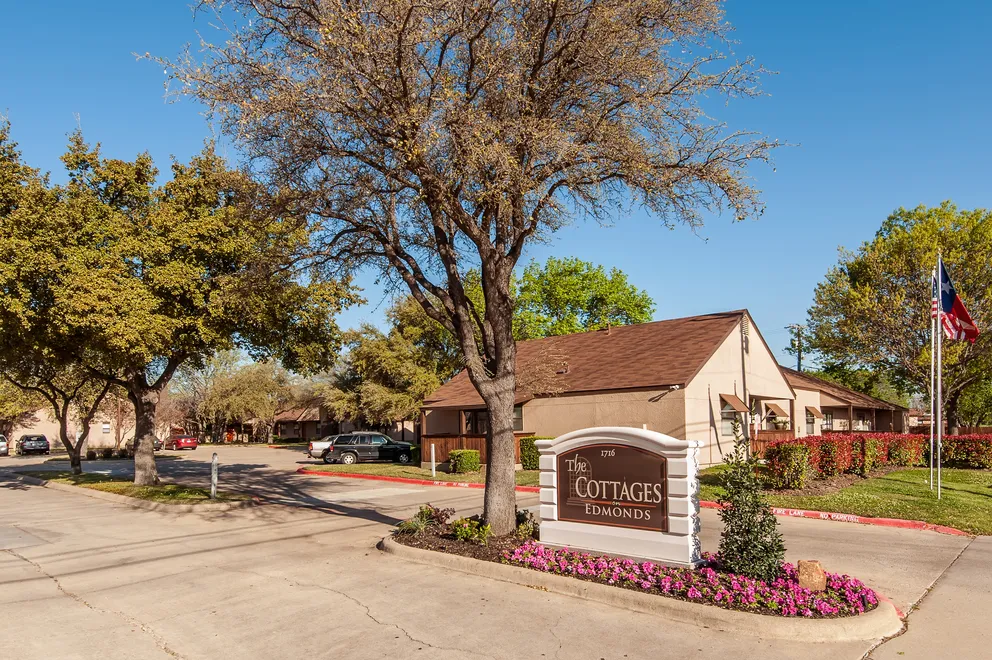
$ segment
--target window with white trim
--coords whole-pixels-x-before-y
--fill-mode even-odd
[[[734,437],[734,421],[740,421],[740,415],[732,405],[725,403],[721,410],[721,436],[726,437]]]

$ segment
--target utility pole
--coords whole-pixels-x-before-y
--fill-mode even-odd
[[[802,338],[803,326],[799,324],[792,324],[786,327],[795,331],[796,335],[794,340],[794,346],[797,356],[797,371],[802,372],[803,346],[803,342]]]

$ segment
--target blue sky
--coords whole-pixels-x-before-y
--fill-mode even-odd
[[[785,360],[786,324],[804,320],[816,284],[836,260],[838,246],[853,248],[870,237],[891,210],[952,199],[962,208],[989,207],[992,91],[992,51],[987,46],[987,27],[992,19],[992,4],[977,0],[938,5],[920,0],[842,0],[827,2],[729,0],[727,16],[737,29],[737,54],[750,55],[778,74],[765,80],[766,97],[714,109],[733,127],[752,129],[798,146],[777,151],[775,167],[753,171],[767,208],[760,220],[734,223],[727,217],[710,218],[698,237],[684,229],[668,230],[646,214],[618,217],[611,228],[581,222],[560,232],[551,244],[532,246],[525,259],[572,255],[624,271],[656,299],[658,319],[747,307],[773,349]],[[105,0],[101,2],[5,3],[0,42],[4,44],[4,65],[0,67],[0,111],[11,119],[15,136],[30,164],[57,172],[66,136],[79,119],[88,140],[101,142],[106,155],[129,158],[147,149],[164,171],[172,154],[186,160],[212,134],[195,103],[164,101],[162,68],[147,61],[135,61],[134,52],[174,57],[201,30],[210,30],[203,16],[194,22],[186,2]],[[340,322],[347,327],[363,321],[380,322],[385,305],[371,277],[362,277],[370,305],[346,311]]]

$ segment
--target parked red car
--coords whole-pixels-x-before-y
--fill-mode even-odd
[[[164,445],[164,449],[171,450],[189,449],[194,450],[197,448],[198,444],[197,438],[192,436],[173,436],[166,441]]]

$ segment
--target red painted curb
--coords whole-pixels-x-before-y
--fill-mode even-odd
[[[824,520],[830,520],[860,524],[891,527],[923,531],[932,531],[945,534],[963,536],[973,536],[967,532],[950,527],[928,523],[921,521],[884,518],[875,518],[842,513],[814,511],[777,507],[772,507],[773,513],[778,516],[797,517]],[[700,501],[701,508],[708,508],[717,509],[721,508],[717,502],[707,501]]]
[[[333,472],[311,471],[301,467],[295,472],[302,474],[331,477],[355,478],[398,483],[429,486],[485,489],[485,484],[481,483],[459,482],[432,480],[427,480],[379,475]],[[541,488],[534,486],[515,486],[516,492],[538,493]]]
[[[966,532],[955,528],[918,521],[886,518],[876,518],[833,512],[824,512],[776,507],[772,507],[773,513],[778,516],[794,517],[845,522],[868,525],[892,527],[922,531],[932,531],[945,534],[963,536],[973,536]],[[485,487],[483,483],[476,483],[441,481],[363,474],[309,471],[302,467],[296,473],[321,476],[364,479],[418,485],[444,487],[472,488],[481,489]],[[539,493],[541,488],[534,486],[516,486],[516,492]],[[721,508],[717,502],[709,501],[700,501],[701,508],[717,509]]]

